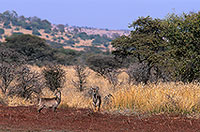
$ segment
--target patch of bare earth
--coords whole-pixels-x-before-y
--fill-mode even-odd
[[[181,116],[157,115],[149,117],[145,117],[141,118],[138,116],[128,116],[117,114],[116,115],[98,112],[95,113],[88,109],[62,108],[58,109],[55,113],[48,109],[42,109],[41,113],[37,113],[36,107],[32,106],[27,107],[23,106],[14,107],[0,106],[0,130],[5,131],[54,131],[79,132],[195,132],[200,131],[200,119],[194,119]]]

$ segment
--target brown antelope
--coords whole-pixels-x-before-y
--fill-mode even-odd
[[[54,112],[55,112],[57,108],[61,101],[61,93],[58,89],[55,94],[56,97],[52,98],[40,98],[39,101],[38,106],[38,110],[39,114],[40,112],[43,108],[52,108]]]
[[[92,92],[92,95],[93,105],[96,112],[96,107],[98,110],[99,111],[100,111],[101,103],[101,97],[98,91],[99,89],[99,87],[94,87],[96,88],[91,88]]]

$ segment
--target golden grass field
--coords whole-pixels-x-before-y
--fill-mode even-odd
[[[156,84],[151,83],[147,85],[140,84],[138,85],[130,85],[126,82],[128,77],[126,73],[121,73],[118,77],[121,83],[114,90],[112,86],[106,79],[97,75],[92,71],[88,69],[86,70],[90,73],[87,79],[87,89],[83,92],[79,92],[73,85],[72,80],[76,81],[75,72],[73,67],[64,67],[66,74],[66,82],[62,91],[62,99],[61,103],[59,107],[65,107],[88,108],[92,108],[91,102],[91,98],[86,95],[88,90],[93,86],[99,86],[102,99],[107,94],[111,93],[114,97],[110,105],[102,108],[102,111],[121,111],[128,110],[133,112],[142,113],[176,113],[187,114],[196,113],[200,112],[200,87],[198,83],[192,83],[186,84],[179,82],[172,82],[166,83],[160,82]],[[9,106],[30,105],[36,104],[36,101],[25,100],[18,97],[6,97],[1,94],[1,98],[5,100],[5,101]],[[41,96],[46,97],[53,97],[53,93],[48,89],[44,89]],[[41,71],[41,69],[37,67],[33,67],[34,70]]]

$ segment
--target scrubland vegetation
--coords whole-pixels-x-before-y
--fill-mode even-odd
[[[36,36],[28,35],[14,35],[6,39],[6,41],[0,44],[0,81],[1,97],[2,104],[12,106],[37,104],[37,98],[40,96],[49,97],[53,96],[54,89],[60,89],[62,93],[62,99],[60,107],[92,108],[90,88],[94,86],[98,86],[103,100],[102,111],[119,112],[124,111],[134,113],[166,113],[189,114],[195,114],[200,112],[200,88],[199,84],[200,72],[199,68],[200,64],[200,22],[200,12],[178,15],[172,14],[163,19],[154,19],[150,17],[141,17],[129,26],[133,29],[129,35],[118,37],[111,42],[114,49],[112,53],[109,53],[79,52],[68,50],[62,48],[58,49],[53,48],[42,39]],[[103,98],[109,94],[113,95],[108,100]],[[81,34],[80,38],[86,35]]]
[[[114,89],[112,84],[109,83],[109,81],[101,76],[99,76],[94,72],[88,69],[86,71],[90,73],[86,80],[85,89],[81,92],[75,87],[72,80],[78,80],[74,69],[71,65],[70,67],[62,67],[66,72],[66,77],[67,79],[61,91],[62,93],[62,100],[59,108],[75,107],[78,108],[92,108],[92,101],[89,93],[91,86],[99,86],[101,95],[103,100],[103,105],[102,111],[106,112],[125,112],[128,110],[129,113],[134,113],[136,114],[143,113],[147,114],[152,113],[165,113],[188,114],[194,114],[200,112],[200,88],[199,83],[195,82],[193,83],[171,82],[164,82],[150,83],[146,85],[142,84],[132,85],[128,84],[128,76],[124,71],[118,76],[120,84]],[[6,96],[1,92],[1,100],[3,104],[11,106],[19,106],[23,105],[28,106],[37,104],[37,98],[36,94],[32,94],[32,99],[25,99],[18,96]],[[46,87],[42,90],[41,97],[54,97],[53,92]],[[111,102],[108,104],[104,104],[105,102],[104,97],[109,94],[112,94]],[[41,68],[35,66],[32,68],[41,71]]]

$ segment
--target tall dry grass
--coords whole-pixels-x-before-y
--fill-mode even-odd
[[[128,77],[126,73],[121,73],[118,77],[121,85],[118,86],[114,89],[110,83],[104,78],[97,75],[92,71],[88,69],[89,75],[87,79],[87,89],[83,92],[79,92],[73,85],[72,80],[76,80],[75,72],[73,67],[63,67],[67,74],[66,75],[67,80],[62,91],[62,99],[61,103],[59,107],[65,107],[88,108],[92,108],[92,103],[91,99],[88,95],[88,90],[93,86],[98,86],[100,89],[100,93],[102,96],[102,98],[108,94],[111,93],[114,97],[109,107],[102,108],[105,110],[113,111],[118,110],[124,110],[128,109],[135,112],[148,113],[160,113],[164,112],[171,113],[187,113],[200,112],[200,87],[198,83],[193,83],[185,84],[180,82],[176,82],[164,83],[160,82],[156,84],[152,83],[145,85],[142,84],[129,86],[127,82],[127,77]],[[37,104],[29,101],[15,97],[12,98],[8,97],[7,99],[7,103],[9,106],[26,105]],[[44,89],[42,96],[45,97],[54,97],[53,93],[49,89]],[[38,67],[33,67],[34,70],[41,71]]]
[[[155,113],[153,112],[160,113],[164,112],[171,113],[183,113],[181,114],[187,113],[200,112],[200,87],[198,83],[196,83],[184,84],[180,82],[174,83],[176,82],[164,83],[161,82],[156,84],[151,84],[145,85],[141,84],[137,85],[129,86],[123,88],[114,93],[114,97],[115,97],[112,105],[112,109],[131,109],[131,110],[140,112],[145,113]]]

